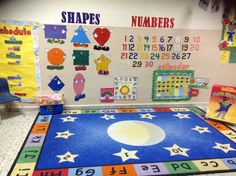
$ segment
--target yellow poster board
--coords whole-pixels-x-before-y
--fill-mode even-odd
[[[11,93],[21,97],[23,101],[30,102],[35,101],[36,97],[36,83],[35,68],[34,45],[33,26],[29,24],[24,23],[18,24],[12,24],[8,23],[0,22],[0,71],[0,77],[5,77],[8,81]]]

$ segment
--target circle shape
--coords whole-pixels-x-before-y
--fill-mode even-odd
[[[148,146],[157,144],[163,141],[164,140],[166,135],[163,129],[156,125],[148,122],[132,120],[128,120],[126,121],[121,121],[113,124],[108,127],[107,132],[109,136],[109,137],[118,142],[129,145],[134,146]]]
[[[65,60],[65,54],[61,49],[57,48],[54,48],[48,51],[48,61],[51,63],[49,64],[56,65],[61,65]]]
[[[124,87],[123,85],[120,89],[121,94],[126,95],[128,94],[130,90],[128,86],[126,84]]]

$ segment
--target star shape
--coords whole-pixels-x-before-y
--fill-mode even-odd
[[[188,118],[189,120],[189,117],[190,119],[189,114],[184,114],[178,113],[173,116],[175,116],[179,118],[179,119],[183,119]]]
[[[170,151],[170,156],[180,155],[188,157],[187,151],[191,150],[187,148],[182,148],[180,147],[176,144],[175,144],[171,147],[165,147],[163,148]]]
[[[149,113],[145,113],[147,114],[139,114],[141,117],[140,118],[152,119],[153,117],[157,117]]]
[[[136,156],[136,153],[139,151],[135,150],[132,150],[130,151],[123,148],[121,148],[121,151],[117,153],[114,153],[113,155],[121,157],[122,161],[123,162],[124,162],[130,159],[138,159],[140,158]]]
[[[208,130],[208,127],[206,127],[194,126],[196,127],[191,129],[197,131],[201,134],[204,133],[210,133],[212,132]]]
[[[61,132],[56,132],[57,134],[58,135],[54,137],[57,138],[62,138],[69,139],[67,138],[71,136],[74,135],[74,133],[70,133],[68,129],[67,131]]]
[[[216,146],[212,147],[223,151],[226,153],[228,153],[230,151],[236,151],[236,149],[230,147],[230,144],[222,144],[215,142]]]
[[[74,122],[76,120],[74,119],[78,119],[71,116],[66,116],[68,117],[60,118],[64,121],[62,122]]]
[[[102,118],[103,118],[107,120],[116,119],[114,116],[115,115],[108,115],[104,114],[106,115],[99,117]]]
[[[57,155],[58,158],[60,158],[59,163],[66,162],[70,162],[74,163],[74,158],[75,158],[80,155],[72,154],[68,151],[69,152],[64,153],[66,154],[61,155]]]

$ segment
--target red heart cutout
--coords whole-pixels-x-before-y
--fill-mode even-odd
[[[94,38],[100,46],[104,46],[104,44],[108,41],[110,37],[110,33],[108,29],[106,28],[100,29],[102,28],[96,28],[93,33],[93,36]]]

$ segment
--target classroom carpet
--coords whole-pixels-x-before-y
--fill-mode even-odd
[[[218,122],[204,119],[205,112],[200,109],[194,107],[184,108],[176,108],[163,107],[159,108],[105,109],[68,110],[59,115],[38,115],[8,175],[56,176],[113,176],[133,176],[140,175],[144,176],[188,174],[198,174],[236,171],[236,133],[228,127]]]

